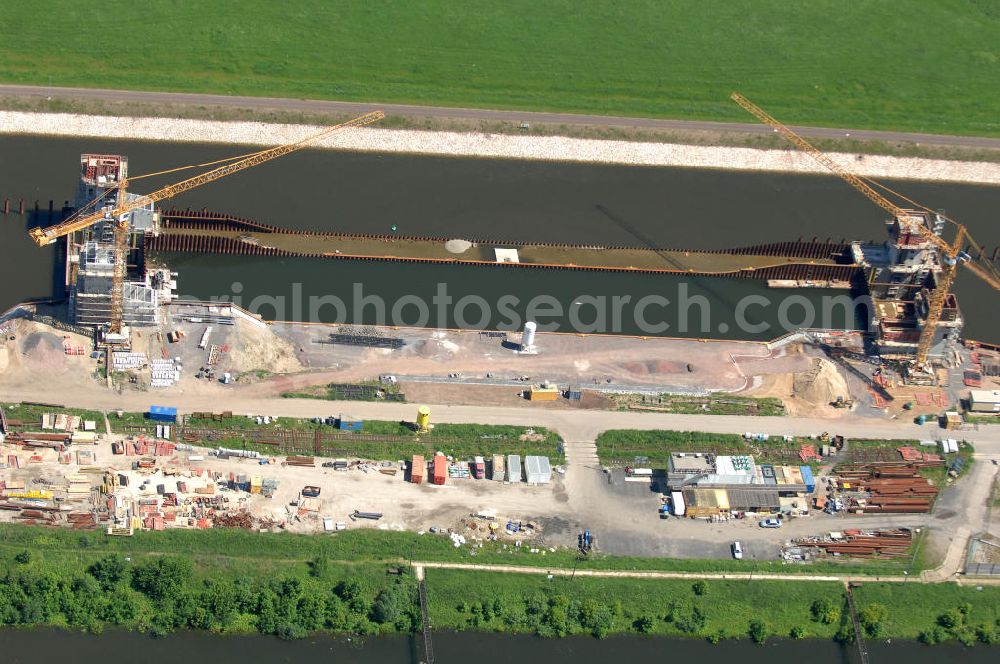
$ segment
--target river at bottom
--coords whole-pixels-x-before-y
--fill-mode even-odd
[[[291,663],[310,661],[332,661],[342,664],[414,664],[423,659],[422,647],[417,650],[419,639],[398,636],[358,639],[323,636],[287,642],[264,636],[221,636],[185,631],[158,639],[130,632],[110,631],[98,636],[52,629],[0,630],[0,649],[7,664],[33,664],[40,661],[92,662],[124,659],[150,664],[173,664],[184,661],[242,664],[246,662]],[[497,664],[516,660],[520,664],[605,664],[611,660],[648,661],[667,659],[714,664],[772,664],[776,661],[807,662],[811,664],[846,664],[857,660],[856,650],[827,641],[802,641],[772,640],[760,647],[747,641],[724,641],[714,646],[704,641],[630,636],[598,640],[588,637],[545,639],[522,635],[468,632],[441,632],[434,635],[435,661],[444,664],[466,662],[472,659],[481,664]],[[997,661],[998,649],[981,646],[969,649],[955,645],[928,647],[913,642],[899,641],[870,645],[870,661],[875,664],[925,664],[962,659],[965,664],[985,664]]]

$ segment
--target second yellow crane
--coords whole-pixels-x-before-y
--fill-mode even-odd
[[[963,250],[966,242],[970,242],[981,255],[981,249],[975,244],[964,225],[955,222],[955,235],[951,244],[931,230],[923,221],[923,213],[931,210],[922,206],[923,210],[904,209],[894,203],[871,186],[866,178],[860,177],[839,164],[782,123],[739,93],[733,92],[730,98],[743,108],[822,164],[876,204],[883,208],[902,224],[938,249],[942,259],[941,275],[929,295],[924,323],[919,336],[914,362],[919,371],[930,372],[928,358],[959,263],[967,265],[974,273],[995,289],[1000,291],[1000,275],[993,266],[976,264]]]

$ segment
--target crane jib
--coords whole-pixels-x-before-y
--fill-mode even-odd
[[[118,217],[129,212],[172,197],[189,190],[303,148],[322,138],[342,129],[364,126],[385,118],[384,112],[378,110],[330,127],[296,142],[273,148],[174,184],[168,185],[150,194],[137,197],[130,201],[119,201],[120,205],[110,213],[110,217]],[[36,228],[29,231],[31,238],[41,246],[52,243],[58,238],[89,227],[105,218],[105,213],[95,213],[84,217],[72,219],[43,229]]]

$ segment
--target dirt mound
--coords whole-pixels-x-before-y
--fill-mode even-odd
[[[24,340],[22,348],[25,366],[31,370],[41,370],[54,371],[64,369],[66,365],[66,357],[61,338],[53,334],[45,332],[32,332]]]
[[[289,341],[276,335],[268,329],[262,329],[247,322],[237,321],[236,342],[231,346],[229,355],[234,371],[239,372],[258,370],[264,370],[274,373],[291,373],[299,371],[303,368],[295,353],[295,349]]]
[[[845,397],[849,395],[848,387],[845,380],[831,361],[821,358],[813,358],[813,368],[806,372],[796,374],[793,383],[793,395],[798,398],[818,406],[827,405],[836,400],[838,396]]]
[[[650,360],[641,362],[631,362],[624,364],[622,368],[626,371],[634,375],[644,375],[688,372],[687,363],[664,360]]]
[[[420,357],[430,359],[436,358],[442,356],[452,356],[459,347],[452,342],[439,339],[427,339],[414,344],[414,352]]]

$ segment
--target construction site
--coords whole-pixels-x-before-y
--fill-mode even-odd
[[[3,518],[46,525],[95,528],[120,537],[142,530],[225,527],[319,533],[366,526],[440,534],[460,546],[489,540],[534,550],[578,546],[592,525],[600,533],[595,550],[626,555],[726,557],[736,531],[754,558],[781,558],[772,528],[807,552],[789,561],[899,547],[843,527],[885,517],[901,529],[925,524],[941,491],[962,476],[973,451],[959,440],[1000,413],[1000,347],[962,339],[963,313],[951,288],[958,270],[965,269],[1000,290],[1000,271],[962,225],[843,168],[738,93],[733,100],[811,155],[888,213],[884,241],[793,241],[702,251],[633,246],[514,243],[488,239],[302,232],[222,213],[159,208],[160,204],[184,192],[300,150],[331,133],[378,122],[384,114],[373,112],[290,144],[204,165],[213,169],[144,195],[131,190],[142,179],[198,166],[132,176],[126,155],[83,154],[76,197],[59,223],[30,231],[37,245],[57,244],[63,257],[66,299],[18,306],[0,321],[0,389],[35,399],[31,417],[4,416]],[[504,275],[513,272],[697,277],[751,283],[776,298],[806,292],[846,295],[869,305],[859,326],[793,328],[768,341],[750,341],[737,330],[714,337],[544,331],[530,318],[513,330],[323,322],[263,316],[232,301],[185,298],[184,271],[168,260],[182,254],[232,255],[236,260],[404,263],[416,273],[433,265],[460,265]],[[779,419],[786,415],[846,421],[861,418],[941,426],[918,443],[844,443],[821,429],[782,437],[780,446],[748,433],[741,452],[692,443],[661,466],[637,455],[628,464],[596,463],[574,477],[561,439],[553,432],[482,430],[450,435],[418,403],[516,409],[524,413],[610,411],[641,415],[729,415]],[[87,403],[97,389],[121,403],[142,402],[143,413],[105,408],[91,419],[71,416],[60,404]],[[365,421],[350,406],[368,402],[412,411],[402,422]],[[245,405],[272,399],[312,409],[308,417],[280,418]],[[815,533],[842,532],[856,544],[833,546]],[[169,405],[182,399],[200,408],[180,413]],[[704,523],[727,525],[707,533]]]
[[[414,408],[412,419],[391,430],[383,424],[344,417],[308,420],[226,412],[179,414],[175,408],[154,406],[146,413],[74,411],[43,403],[1,406],[0,519],[48,526],[98,530],[113,536],[129,536],[141,530],[232,528],[307,533],[332,533],[364,527],[411,531],[452,538],[456,547],[494,542],[539,554],[553,547],[575,547],[583,531],[600,533],[584,552],[726,558],[730,540],[741,539],[755,558],[805,562],[817,558],[781,550],[778,540],[804,536],[794,547],[816,547],[815,533],[828,529],[846,531],[890,514],[903,527],[924,524],[939,492],[966,473],[972,447],[953,439],[926,442],[934,449],[824,437],[821,446],[807,438],[786,436],[784,445],[798,449],[797,459],[778,464],[770,454],[716,454],[694,441],[685,453],[673,453],[665,470],[648,461],[591,474],[567,466],[562,443],[542,429],[486,430],[477,437],[457,437],[444,425],[434,426],[430,408]],[[853,555],[853,551],[832,549],[828,554]],[[760,518],[777,525],[757,528]],[[709,530],[703,524],[726,524]]]
[[[167,334],[183,290],[184,276],[157,257],[179,252],[241,255],[294,260],[298,258],[420,264],[470,265],[500,269],[686,275],[691,277],[741,279],[761,282],[779,298],[784,290],[816,288],[833,294],[838,291],[869,303],[859,336],[847,349],[885,366],[909,385],[935,386],[944,382],[938,367],[958,366],[964,316],[951,288],[957,269],[967,269],[996,289],[1000,287],[1000,277],[994,261],[967,233],[964,226],[838,164],[741,95],[733,93],[732,100],[830,169],[887,212],[886,240],[877,243],[797,241],[704,251],[675,250],[649,246],[591,246],[515,243],[479,238],[438,238],[391,235],[353,235],[292,231],[257,221],[202,211],[161,209],[159,205],[177,195],[307,147],[333,133],[379,122],[385,115],[374,111],[294,143],[205,165],[215,168],[141,196],[130,189],[143,178],[181,170],[131,175],[126,155],[82,154],[79,181],[73,203],[63,211],[64,221],[30,231],[37,245],[61,243],[65,264],[66,303],[60,317],[67,323],[99,331],[94,342],[99,349],[129,350],[134,342],[131,329]],[[784,330],[786,335],[834,335],[855,330],[807,328]],[[219,322],[260,317],[233,306]],[[719,389],[707,381],[703,390]]]

